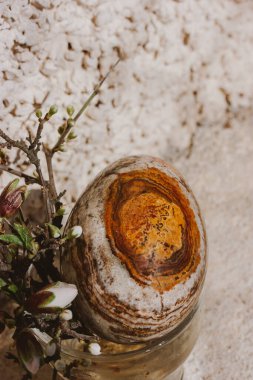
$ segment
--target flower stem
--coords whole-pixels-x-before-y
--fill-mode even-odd
[[[30,184],[34,183],[38,183],[38,182],[37,178],[33,177],[22,172],[5,165],[0,165],[0,171],[4,171],[17,176],[21,178],[24,178],[26,183],[30,183]]]
[[[75,124],[80,117],[87,108],[93,99],[98,93],[101,87],[110,74],[115,68],[120,61],[120,57],[113,65],[109,71],[107,73],[95,87],[93,92],[85,102],[81,108],[77,113],[73,119],[73,124],[66,124],[65,130],[64,130],[59,139],[51,151],[53,156],[54,155],[65,141],[65,139],[68,134]]]

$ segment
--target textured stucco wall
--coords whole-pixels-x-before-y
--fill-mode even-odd
[[[35,106],[48,94],[45,106],[56,102],[62,110],[55,119],[55,125],[47,126],[48,142],[52,141],[57,132],[55,126],[64,112],[63,107],[71,103],[78,108],[100,78],[117,58],[119,49],[125,58],[104,85],[99,96],[79,123],[78,132],[79,139],[71,144],[67,153],[58,155],[56,165],[59,183],[68,189],[69,195],[66,201],[70,205],[89,181],[107,162],[111,162],[122,155],[148,153],[169,160],[182,171],[198,198],[206,220],[209,239],[209,270],[205,292],[204,327],[200,340],[186,365],[185,380],[253,379],[253,299],[252,295],[253,205],[253,129],[252,125],[253,85],[253,4],[252,0],[188,0],[184,1],[162,0],[123,0],[119,1],[87,0],[36,0],[1,0],[0,8],[0,125],[16,136],[24,136],[25,127],[33,128],[35,117],[29,116]],[[5,176],[1,176],[1,183],[5,182]]]

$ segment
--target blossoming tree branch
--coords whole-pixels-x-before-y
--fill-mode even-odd
[[[0,196],[0,290],[4,297],[12,301],[12,311],[8,313],[4,311],[0,311],[0,332],[4,331],[5,327],[14,329],[13,338],[16,344],[17,355],[9,353],[9,358],[19,362],[25,370],[22,380],[31,379],[43,364],[50,362],[54,363],[52,378],[56,380],[60,345],[61,339],[67,337],[82,339],[87,343],[87,350],[96,355],[100,352],[98,337],[84,334],[79,321],[70,305],[77,295],[77,289],[75,285],[61,282],[60,263],[56,265],[57,260],[60,261],[60,252],[65,243],[71,239],[78,239],[82,234],[82,228],[77,225],[68,230],[63,229],[63,218],[65,211],[62,198],[66,190],[59,192],[55,182],[53,166],[53,159],[57,152],[62,152],[67,144],[76,138],[74,128],[78,120],[93,99],[98,93],[100,88],[114,67],[118,64],[119,59],[95,88],[93,92],[76,114],[73,106],[67,107],[67,119],[58,127],[59,137],[52,147],[41,141],[45,125],[57,112],[57,107],[53,104],[44,115],[40,108],[35,111],[37,119],[37,127],[34,136],[29,132],[25,139],[16,140],[0,128],[1,147],[0,156],[0,171],[6,171],[15,177],[3,190]],[[29,195],[29,185],[38,185],[43,197],[43,205],[45,212],[45,222],[38,224],[26,217],[23,211],[23,205]],[[7,152],[11,149],[16,149],[24,154],[30,165],[36,170],[32,176],[11,166]],[[43,171],[41,165],[41,154],[45,155],[47,167],[47,175]],[[47,345],[42,347],[37,338],[41,334],[47,337]],[[65,375],[68,376],[69,368],[65,368]]]

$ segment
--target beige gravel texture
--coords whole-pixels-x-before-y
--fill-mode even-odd
[[[45,106],[56,102],[62,110],[55,118],[55,125],[64,112],[63,107],[71,103],[78,107],[100,78],[116,60],[121,49],[124,59],[104,85],[99,96],[79,123],[78,140],[72,143],[65,155],[59,155],[55,163],[59,184],[68,190],[66,201],[69,208],[91,179],[107,164],[124,155],[136,154],[149,154],[163,158],[177,167],[189,182],[198,199],[205,218],[209,243],[209,269],[206,282],[203,306],[204,316],[202,334],[193,352],[185,364],[185,380],[253,380],[253,266],[252,262],[253,240],[253,53],[253,0],[148,0],[105,1],[101,0],[35,0],[1,0],[0,7],[0,126],[15,136],[23,136],[27,126],[33,128],[35,117],[29,113],[47,96]],[[17,370],[2,359],[0,365],[1,380],[20,379]],[[52,125],[47,128],[48,141],[52,142],[57,130]],[[0,178],[1,186],[7,181],[3,174]],[[1,345],[6,345],[7,340],[3,337]],[[41,380],[48,376],[42,374]]]

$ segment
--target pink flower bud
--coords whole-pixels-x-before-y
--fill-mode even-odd
[[[0,217],[9,217],[15,214],[24,201],[27,188],[25,185],[18,187],[19,179],[16,179],[12,181],[5,187],[0,196]]]
[[[16,346],[19,359],[22,365],[24,366],[26,370],[32,374],[36,374],[40,367],[42,363],[43,357],[43,352],[42,348],[40,344],[35,337],[31,329],[24,329],[17,337],[16,342]]]
[[[36,293],[31,296],[26,303],[26,310],[30,312],[35,314],[42,313],[54,313],[60,311],[68,306],[74,299],[77,295],[77,289],[75,285],[61,282],[56,282],[45,287]]]

